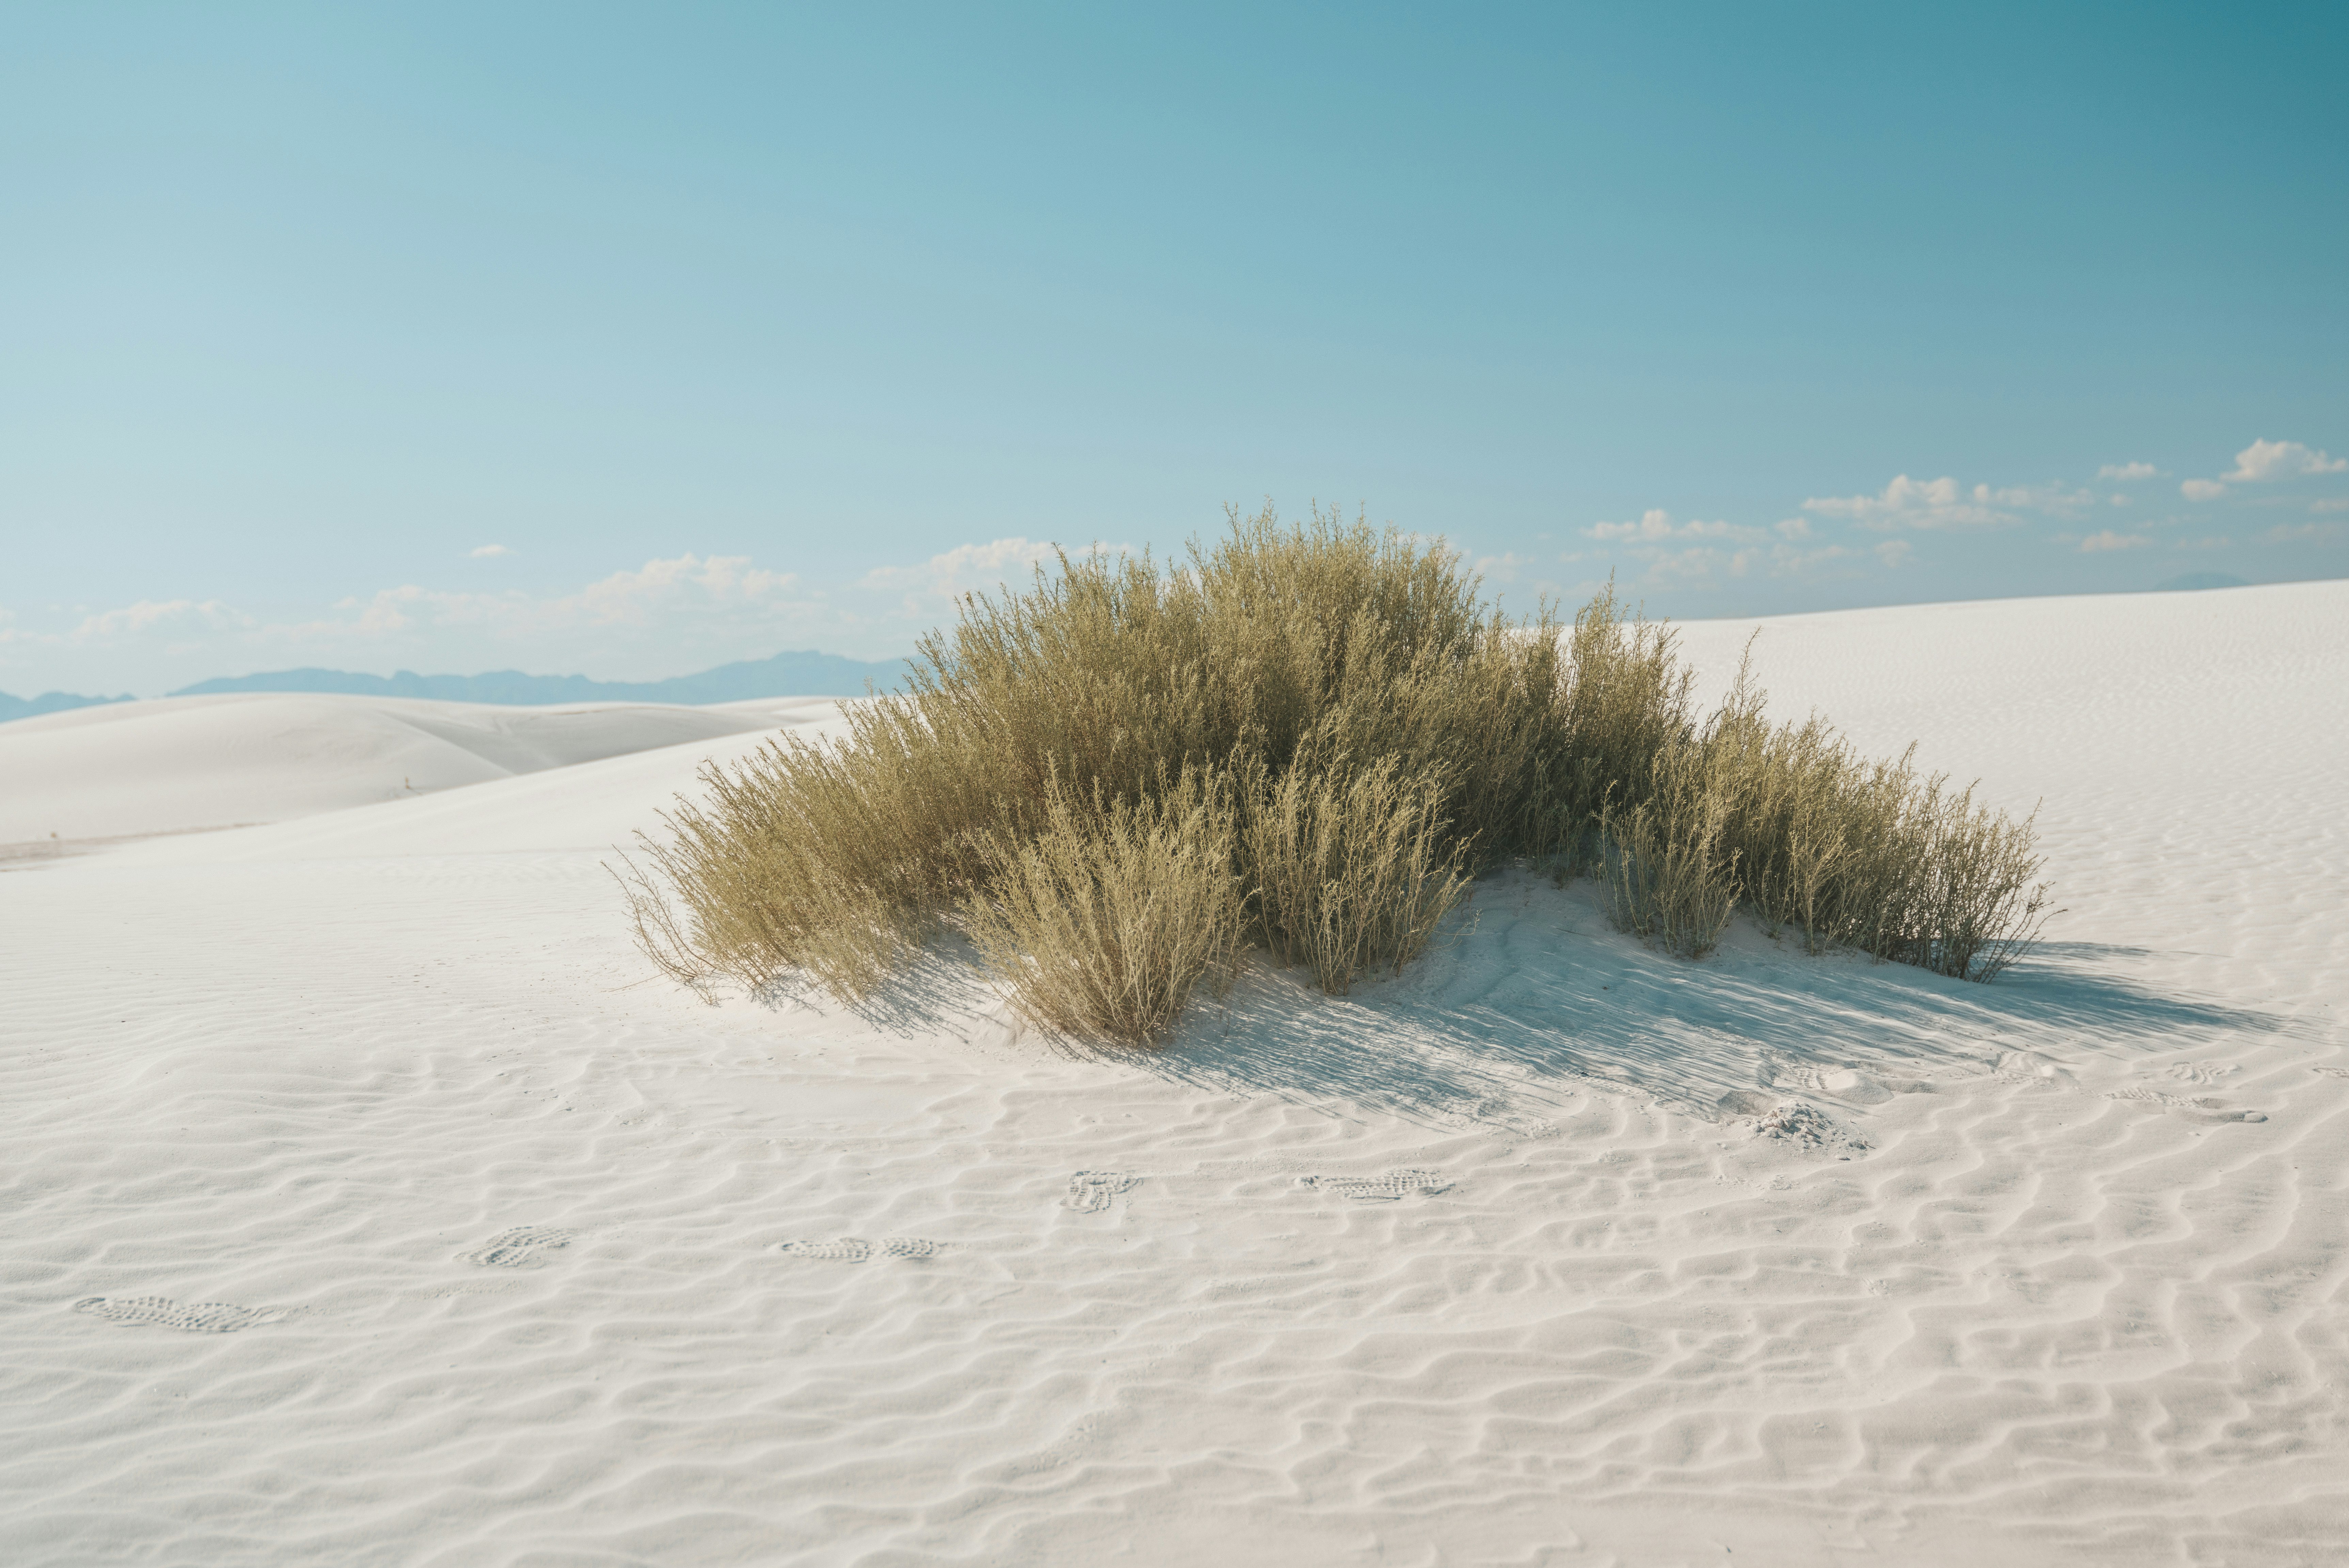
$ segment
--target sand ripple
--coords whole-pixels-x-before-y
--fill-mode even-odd
[[[2134,728],[2013,689],[2006,724],[2065,767],[2092,744],[2108,751],[2049,821],[2072,909],[2047,952],[1995,988],[1794,951],[1742,928],[1702,966],[1668,962],[1609,932],[1581,890],[1504,879],[1415,975],[1333,1003],[1259,975],[1155,1057],[1096,1060],[1030,1037],[950,961],[858,1016],[782,994],[712,1007],[636,979],[593,855],[365,855],[239,861],[214,844],[117,851],[0,877],[11,971],[0,1161],[0,1536],[11,1563],[460,1565],[1200,1562],[2309,1564],[2349,1559],[2349,1074],[2340,772],[2317,756],[2347,718],[2313,668],[2278,673],[2257,775],[2170,776],[2176,800],[2130,782]],[[2204,852],[2218,821],[2272,831],[2269,854]],[[1926,686],[1914,711],[1976,712]],[[2156,686],[2129,721],[2176,719]]]

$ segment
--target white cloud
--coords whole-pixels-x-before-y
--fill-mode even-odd
[[[2095,505],[2095,496],[2085,488],[2068,487],[2059,482],[2044,486],[2019,486],[1996,488],[1978,483],[1971,493],[1977,504],[2019,508],[2055,515],[2075,515]]]
[[[2317,500],[2311,503],[2309,509],[2311,512],[2321,514],[2344,511],[2349,511],[2349,497],[2335,497]]]
[[[2159,477],[2159,470],[2150,462],[2132,461],[2123,464],[2106,464],[2098,469],[2097,477],[2101,480],[2127,482]]]
[[[1602,541],[1631,541],[1658,543],[1670,541],[1711,539],[1749,541],[1764,537],[1761,530],[1719,521],[1691,521],[1676,524],[1666,511],[1651,509],[1636,522],[1599,522],[1584,531],[1588,537]]]
[[[0,645],[18,644],[34,645],[53,645],[61,643],[63,639],[58,634],[16,627],[8,624],[16,619],[15,612],[0,607]]]
[[[903,591],[902,613],[911,617],[934,617],[944,602],[968,593],[986,591],[1030,577],[1035,569],[1054,559],[1058,545],[1015,536],[982,544],[968,543],[935,556],[922,565],[881,567],[869,571],[860,582],[862,588]],[[1132,546],[1097,542],[1067,552],[1072,557],[1131,554]]]
[[[1661,510],[1650,510],[1635,522],[1602,522],[1582,531],[1587,536],[1605,542],[1611,549],[1561,554],[1560,562],[1628,557],[1640,565],[1637,582],[1651,587],[1702,588],[1762,574],[1781,578],[1802,577],[1826,567],[1846,579],[1872,564],[1896,568],[1910,554],[1911,545],[1905,540],[1884,541],[1867,550],[1816,540],[1817,526],[1802,516],[1785,519],[1767,529],[1721,521],[1677,521]]]
[[[675,618],[758,613],[780,606],[796,582],[794,575],[753,567],[748,556],[702,558],[688,552],[678,557],[650,560],[640,568],[617,572],[572,594],[544,600],[516,593],[499,594],[429,590],[412,584],[382,590],[365,599],[347,598],[335,607],[357,614],[274,629],[302,638],[355,634],[365,636],[407,632],[425,624],[436,627],[472,627],[504,636],[595,628],[643,628]]]
[[[309,663],[380,669],[419,659],[447,668],[491,668],[520,660],[533,668],[581,670],[608,677],[657,675],[812,645],[856,648],[864,623],[802,588],[792,573],[761,568],[750,557],[683,555],[650,560],[563,594],[453,592],[410,583],[347,598],[318,614],[258,616],[217,600],[172,599],[78,611],[71,619],[28,632],[0,624],[0,642],[14,655],[39,653],[43,677],[73,689],[138,687],[159,690],[206,676]]]
[[[2214,499],[2225,493],[2225,486],[2219,482],[2198,479],[2189,479],[2180,482],[2180,494],[2188,500],[2203,500]]]
[[[456,610],[472,598],[494,604],[487,596],[446,593],[433,594],[413,584],[378,592],[366,602],[353,596],[337,602],[336,609],[359,611],[355,620],[340,621],[326,620],[283,628],[288,634],[298,636],[342,632],[378,634],[410,630],[417,623],[407,610],[429,603],[444,610]]]
[[[1789,518],[1768,529],[1718,521],[1676,521],[1665,511],[1651,508],[1636,521],[1600,522],[1582,531],[1587,536],[1612,548],[1562,555],[1562,562],[1628,557],[1640,564],[1640,582],[1655,586],[1703,587],[1764,573],[1774,576],[1793,576],[1855,553],[1841,543],[1799,550],[1795,543],[1811,539],[1813,525],[1804,518]]]
[[[862,580],[862,586],[878,589],[900,589],[950,597],[979,588],[991,587],[1053,558],[1054,545],[1014,536],[980,544],[968,543],[931,558],[923,565],[875,568]]]
[[[103,641],[157,632],[182,634],[251,625],[254,621],[217,599],[201,602],[184,599],[160,602],[141,600],[130,605],[86,616],[68,636],[74,642]]]
[[[2103,530],[2082,540],[2078,547],[2080,552],[2088,553],[2116,551],[2145,546],[2152,543],[2151,540],[2144,536],[2120,533],[2111,530]]]
[[[1739,579],[1746,575],[1760,554],[1754,550],[1726,551],[1716,547],[1701,545],[1675,551],[1658,552],[1648,562],[1650,581],[1701,583],[1723,575]]]
[[[1902,473],[1876,495],[1807,498],[1803,509],[1820,515],[1844,517],[1879,531],[2009,525],[2017,522],[2016,509],[2060,516],[2075,515],[2095,505],[2095,495],[2085,489],[2062,485],[1994,487],[1980,482],[1966,490],[1951,477],[1920,481]]]
[[[2313,450],[2300,442],[2258,439],[2237,454],[2235,469],[2223,477],[2235,482],[2259,482],[2304,475],[2349,471],[2349,459],[2333,459],[2322,450]]]
[[[644,624],[660,609],[687,603],[720,608],[757,607],[780,601],[796,583],[796,575],[752,567],[749,556],[698,558],[689,552],[678,558],[652,560],[636,571],[622,571],[588,586],[576,596],[545,603],[545,613],[555,624]]]
[[[502,557],[516,554],[515,551],[501,543],[492,543],[479,546],[469,552],[469,557],[476,559]]]
[[[1770,571],[1776,576],[1799,576],[1818,566],[1847,558],[1855,552],[1843,544],[1830,544],[1809,550],[1798,550],[1784,544],[1773,546]]]
[[[1869,496],[1808,498],[1803,502],[1804,510],[1823,515],[1848,518],[1869,529],[1885,530],[1998,525],[2014,521],[1991,505],[1987,487],[1977,486],[1975,499],[1962,497],[1956,480],[1948,476],[1920,482],[1902,473],[1888,484],[1880,494]]]
[[[2280,543],[2301,542],[2316,542],[2329,539],[2342,532],[2343,525],[2338,523],[2303,523],[2293,525],[2277,525],[2268,530],[2261,537],[2266,542]]]
[[[85,612],[73,628],[60,631],[0,625],[0,644],[57,649],[99,650],[137,645],[191,646],[212,634],[247,631],[259,624],[254,618],[219,600],[196,601],[183,598],[166,601],[142,600],[129,605],[95,613]],[[0,624],[16,619],[12,613],[0,610]]]

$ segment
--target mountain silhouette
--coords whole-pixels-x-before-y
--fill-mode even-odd
[[[168,694],[174,696],[253,692],[357,695],[525,706],[598,701],[633,701],[698,705],[783,696],[854,696],[897,689],[908,668],[904,661],[865,662],[808,650],[781,653],[768,659],[729,664],[695,674],[650,682],[606,682],[578,676],[541,676],[509,670],[471,676],[422,675],[404,670],[388,676],[318,668],[304,668],[205,680]],[[129,696],[106,697],[52,692],[29,700],[0,693],[0,721],[129,699]]]

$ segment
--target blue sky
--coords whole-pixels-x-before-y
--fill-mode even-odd
[[[1223,504],[1332,502],[1456,544],[1514,603],[1583,596],[1611,572],[1652,610],[1681,617],[2144,587],[2194,571],[2274,582],[2349,573],[2349,10],[2330,6],[1037,7],[600,7],[11,6],[0,82],[0,688],[159,691],[202,677],[297,665],[659,676],[794,646],[885,657],[1049,541],[1166,549],[1220,526]]]

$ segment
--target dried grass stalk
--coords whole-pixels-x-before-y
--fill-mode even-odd
[[[1736,851],[1724,846],[1733,799],[1727,781],[1717,775],[1717,758],[1698,746],[1675,746],[1652,762],[1649,798],[1627,807],[1603,806],[1600,828],[1603,854],[1600,894],[1615,924],[1688,958],[1701,957],[1713,948],[1734,911],[1739,891]]]
[[[1279,962],[1308,965],[1324,993],[1341,996],[1364,974],[1398,971],[1424,949],[1444,916],[1466,897],[1470,880],[1462,867],[1469,846],[1449,835],[1441,810],[1445,790],[1441,781],[1405,781],[1392,755],[1361,770],[1295,769],[1252,798],[1244,844],[1257,903],[1258,932]]]
[[[1163,800],[1108,805],[1098,792],[1088,801],[1050,782],[1043,830],[1024,842],[993,836],[980,848],[990,886],[968,897],[964,906],[967,930],[989,970],[1007,985],[1014,1007],[1028,1020],[1051,1030],[1142,1046],[1171,1028],[1203,976],[1227,975],[1239,934],[1242,898],[1233,864],[1235,825],[1228,782],[1191,775]]]
[[[1773,727],[1764,715],[1764,696],[1743,668],[1727,698],[1696,736],[1667,743],[1650,760],[1646,797],[1602,814],[1610,904],[1624,928],[1662,934],[1665,946],[1693,954],[1711,946],[1723,886],[1772,931],[1795,926],[1813,953],[1841,944],[1961,979],[1991,980],[2033,942],[2051,911],[2030,817],[2019,821],[1973,804],[1971,788],[1951,792],[1945,776],[1920,777],[1910,750],[1890,763],[1865,760],[1817,717]]]

